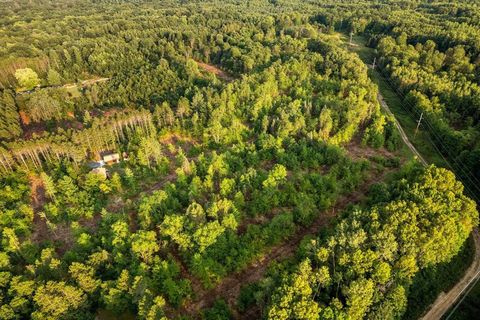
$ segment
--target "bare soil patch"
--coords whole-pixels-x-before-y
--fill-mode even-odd
[[[365,198],[365,194],[372,185],[382,180],[387,172],[371,172],[365,183],[354,192],[340,197],[332,208],[321,213],[310,226],[299,228],[295,235],[283,243],[273,247],[257,260],[241,271],[233,273],[226,277],[215,287],[209,290],[201,289],[196,295],[196,299],[184,305],[179,314],[195,317],[201,310],[212,306],[217,299],[221,298],[225,300],[233,311],[235,318],[244,318],[236,311],[236,303],[242,287],[246,285],[261,280],[272,261],[281,261],[292,257],[296,251],[302,239],[309,235],[316,235],[323,227],[328,226],[337,213],[342,211],[352,204],[356,204],[360,202]],[[245,315],[252,315],[248,311]]]
[[[361,142],[361,135],[356,135],[349,144],[346,145],[345,148],[347,152],[351,159],[356,160],[360,160],[362,159],[367,160],[373,158],[371,157],[376,157],[381,156],[385,158],[392,158],[396,156],[395,154],[382,147],[377,149],[367,146],[363,146]]]
[[[31,205],[34,211],[34,216],[33,223],[34,227],[31,236],[31,240],[35,243],[39,243],[46,240],[51,240],[62,244],[61,247],[56,248],[56,252],[61,255],[62,255],[74,245],[74,238],[70,226],[66,223],[57,224],[54,229],[49,228],[46,219],[41,216],[41,211],[44,205],[47,201],[43,182],[39,176],[33,175],[29,176],[31,191]]]
[[[167,145],[180,146],[186,154],[187,153],[188,153],[192,147],[196,146],[198,144],[195,140],[188,136],[183,135],[178,133],[168,133],[170,134],[163,135],[159,140],[161,144]],[[176,152],[174,153],[171,152],[167,150],[167,157],[169,157],[174,156]]]
[[[199,67],[206,71],[214,74],[219,78],[227,82],[231,82],[235,79],[233,76],[226,72],[213,65],[205,63],[198,61],[196,61]]]
[[[31,236],[32,242],[38,243],[44,240],[49,238],[49,231],[46,222],[39,214],[42,208],[46,201],[45,190],[43,182],[40,177],[32,174],[29,177],[30,186],[31,190],[31,205],[34,211],[33,227],[33,231]]]
[[[31,203],[34,210],[39,210],[45,204],[46,200],[45,189],[42,179],[38,176],[32,174],[29,177],[30,186],[31,190]]]

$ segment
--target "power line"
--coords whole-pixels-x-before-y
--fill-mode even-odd
[[[474,277],[460,293],[456,296],[454,300],[458,299],[459,296],[465,291],[465,293],[461,299],[458,302],[445,319],[445,320],[449,320],[450,318],[461,304],[468,295],[470,292],[476,285],[480,279],[478,276],[480,273],[480,271],[478,271]],[[471,284],[473,280],[475,280],[473,284],[472,286]],[[464,290],[468,288],[468,290],[466,290],[466,291]]]
[[[406,99],[406,95],[400,91],[396,88],[394,83],[389,78],[385,77],[383,71],[381,72],[383,73],[382,78],[384,79],[388,82],[390,87],[398,94],[404,99],[400,103],[402,107],[407,113],[415,112],[416,114],[421,116],[420,111],[410,102]],[[437,143],[441,144],[447,152],[451,150],[447,147],[441,142],[441,138],[436,132],[433,126],[426,117],[424,123],[432,130],[428,132],[436,137],[438,141]],[[463,169],[467,170],[468,173],[471,174],[478,184],[480,184],[480,183],[469,169],[463,166]],[[403,105],[403,102],[408,104],[409,105],[411,110],[410,110]],[[449,154],[453,161],[456,161],[455,157],[454,156],[453,158],[451,154]],[[431,144],[435,145],[435,144],[430,138],[429,140],[433,143]],[[458,162],[456,163],[460,165]]]
[[[451,154],[449,148],[444,145],[441,141],[441,137],[439,137],[432,125],[431,125],[426,117],[424,122],[429,128],[428,133],[434,135],[438,141],[438,142],[449,155],[450,157],[455,163],[457,167],[457,170],[455,170],[448,160],[444,157],[441,151],[437,147],[435,142],[431,140],[429,135],[426,137],[431,141],[432,145],[450,168],[454,171],[460,170],[464,177],[464,178],[468,180],[475,189],[480,193],[480,189],[478,186],[480,183],[476,178],[471,172],[471,171],[462,164],[457,161]],[[416,111],[417,115],[420,111],[407,100],[404,94],[397,89],[391,80],[384,76],[384,72],[380,68],[380,73],[378,73],[399,96],[403,98],[400,102],[401,107],[408,113],[406,114],[411,114]],[[480,202],[477,197],[475,192],[474,194],[467,183],[465,187],[476,201]],[[408,103],[412,110],[409,110],[402,102]]]
[[[465,179],[468,179],[471,184],[476,190],[480,192],[480,188],[476,185],[480,183],[463,164],[459,163],[448,151],[450,150],[441,142],[441,138],[436,134],[435,130],[426,118],[425,123],[429,128],[428,133],[434,135],[437,139],[439,144],[448,152],[450,157],[454,161],[457,166],[457,170],[455,170],[448,160],[444,157],[442,152],[438,148],[435,142],[431,139],[428,134],[427,137],[440,156],[444,159],[445,163],[449,166],[452,171],[461,171]],[[386,80],[391,88],[398,94],[403,97],[403,101],[399,101],[401,106],[409,115],[414,111],[418,113],[419,112],[409,101],[405,99],[405,95],[403,94],[395,88],[393,82],[383,76],[381,77]],[[469,185],[465,183],[465,187],[476,201],[480,202],[477,197],[476,193],[472,192]],[[413,111],[408,110],[403,103],[403,102],[408,103],[412,110]],[[477,183],[474,182],[475,179]]]
[[[455,302],[461,295],[462,297],[458,302],[454,303],[455,305],[448,315],[445,320],[449,320],[458,308],[463,302],[470,292],[477,284],[480,279],[479,275],[480,271],[478,271],[475,275],[469,282],[454,299]],[[437,147],[434,141],[433,142],[427,134],[428,138],[431,142],[434,147],[441,156],[452,170],[454,169]],[[408,104],[408,100],[405,100],[405,95],[400,95],[404,98],[400,102],[401,107],[409,114],[412,113],[403,105],[403,101],[406,101]],[[465,187],[471,195],[478,203],[479,201],[475,193],[471,191],[466,183]],[[381,77],[387,80],[389,86],[393,89],[399,94],[401,94],[395,88],[395,86],[392,86],[392,82],[387,78],[381,74]],[[472,180],[468,174],[469,171],[467,167],[467,175],[462,169],[459,165],[459,168],[468,179],[472,182]],[[426,119],[426,123],[431,130],[428,131],[428,133],[432,132],[436,134],[431,124],[430,125]],[[412,108],[412,110],[416,110],[418,114],[418,112],[415,107],[409,104]],[[474,182],[473,185],[478,191],[478,187]],[[442,144],[442,145],[448,152],[448,148]],[[471,177],[478,182],[475,176]],[[419,117],[422,119],[423,111]],[[440,145],[442,141],[439,139]],[[454,157],[451,158],[455,161]],[[419,120],[419,125],[420,123],[421,120]],[[418,124],[417,129],[418,131]],[[438,140],[438,134],[437,137]]]
[[[438,142],[449,155],[452,160],[456,163],[457,167],[470,182],[472,186],[476,188],[476,190],[480,191],[479,187],[480,183],[473,173],[462,163],[457,161],[455,157],[450,154],[449,149],[442,143],[441,138],[436,132],[433,126],[429,122],[426,116],[424,122],[430,130],[427,130],[427,138],[429,139],[433,146],[444,160],[449,167],[454,171],[452,166],[448,160],[444,157],[442,153],[438,148],[435,142],[431,140],[430,134],[434,135]],[[448,315],[445,320],[449,320],[471,291],[477,284],[480,279],[479,275],[480,271],[478,271],[475,275],[454,299],[455,302],[463,293],[462,298],[458,301]],[[389,87],[390,87],[401,97],[400,106],[405,110],[408,115],[413,115],[413,111],[418,114],[420,111],[407,100],[405,94],[401,93],[391,80],[383,74],[383,70],[380,69],[380,73],[378,73],[381,77],[387,81]],[[470,189],[468,184],[463,185],[475,200],[480,203],[475,193]],[[415,135],[417,132],[423,117],[423,113],[422,111],[416,128]],[[410,110],[402,103],[406,102],[410,106]],[[374,57],[373,68],[375,73],[375,63],[376,59]]]
[[[437,152],[442,158],[449,168],[454,172],[458,172],[462,178],[463,176],[464,182],[464,187],[471,197],[478,203],[480,203],[480,201],[477,195],[477,192],[479,189],[478,185],[472,180],[477,180],[472,176],[465,171],[469,171],[465,167],[454,158],[451,159],[455,162],[455,167],[451,164],[449,160],[444,156],[442,152],[437,146],[435,142],[427,136],[432,145]],[[472,186],[476,190],[476,191],[472,190]],[[449,150],[444,146],[443,144],[443,148]]]
[[[419,127],[421,123],[423,116],[423,111],[420,116],[420,120],[419,118],[415,131],[414,136],[414,140],[418,132]]]
[[[461,296],[463,297],[459,301],[455,303],[453,308],[448,315],[445,320],[449,320],[463,302],[470,292],[477,284],[480,279],[479,277],[480,271],[478,271],[475,275],[469,282],[454,299],[453,301],[455,301]],[[432,144],[448,165],[453,169],[451,165],[448,161],[438,149],[435,144],[435,142],[431,141],[430,137],[428,137]],[[476,201],[479,202],[477,197],[475,193],[470,189],[466,184],[465,187]],[[408,113],[410,112],[405,108],[401,100],[400,103],[403,109]],[[389,81],[389,86],[394,88]],[[389,80],[388,79],[382,76],[385,80]],[[468,174],[466,178],[469,178]],[[476,180],[475,177],[472,178]],[[415,110],[415,108],[412,109]],[[473,286],[472,284],[473,281]]]

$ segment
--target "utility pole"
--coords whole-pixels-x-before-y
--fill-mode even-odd
[[[374,57],[373,63],[372,66],[373,71],[374,70],[376,66],[376,57]]]
[[[414,140],[416,136],[421,122],[423,117],[423,112],[422,112],[416,127],[414,135]]]

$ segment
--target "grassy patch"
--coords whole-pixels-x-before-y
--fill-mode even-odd
[[[71,87],[66,87],[65,90],[69,95],[72,98],[77,98],[81,97],[81,93],[78,86],[73,86]]]
[[[445,263],[421,271],[415,277],[409,291],[407,311],[402,319],[417,319],[424,313],[427,307],[434,302],[437,297],[442,291],[446,291],[454,285],[472,262],[474,247],[471,237],[459,253],[449,263]],[[376,70],[369,69],[369,75],[373,82],[376,83],[385,101],[402,127],[411,142],[428,163],[433,163],[438,166],[447,167],[447,163],[437,151],[428,132],[420,128],[415,136],[415,131],[418,120],[409,112],[405,110],[406,106],[389,82]],[[451,319],[473,319],[480,311],[480,284],[479,282]],[[353,36],[353,46],[348,45],[349,38],[345,35],[341,38],[350,50],[357,53],[364,63],[372,64],[375,54],[375,50],[365,46],[366,40],[363,36]]]
[[[402,100],[390,85],[386,79],[376,70],[369,69],[369,75],[373,82],[377,84],[379,90],[387,104],[404,130],[410,141],[424,158],[429,163],[433,163],[438,166],[445,167],[449,167],[442,157],[437,151],[431,140],[428,132],[420,128],[415,136],[415,131],[418,120],[410,113],[405,110],[405,105]],[[357,53],[364,63],[371,64],[375,54],[375,50],[364,45],[366,38],[362,36],[354,36],[352,41],[354,45],[349,47],[348,43],[349,39],[344,35],[341,39],[343,40],[350,50]]]
[[[357,53],[362,61],[367,64],[372,64],[375,56],[375,49],[365,46],[365,44],[367,40],[365,36],[361,35],[354,35],[352,38],[352,44],[350,47],[349,42],[349,37],[345,36],[344,37],[343,39],[350,50]]]

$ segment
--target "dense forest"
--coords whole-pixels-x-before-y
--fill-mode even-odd
[[[468,238],[479,223],[476,200],[480,198],[480,12],[477,1],[307,1],[265,0],[183,1],[24,0],[0,2],[0,319],[406,319],[428,307],[418,296],[419,276],[438,268],[455,269],[461,257],[470,255]],[[371,79],[369,68],[348,45],[348,36],[361,35],[375,52],[375,65],[413,115],[422,117],[421,125],[448,166],[422,165],[404,144],[394,116],[381,110],[378,87]],[[439,290],[447,290],[442,278],[437,279]]]

